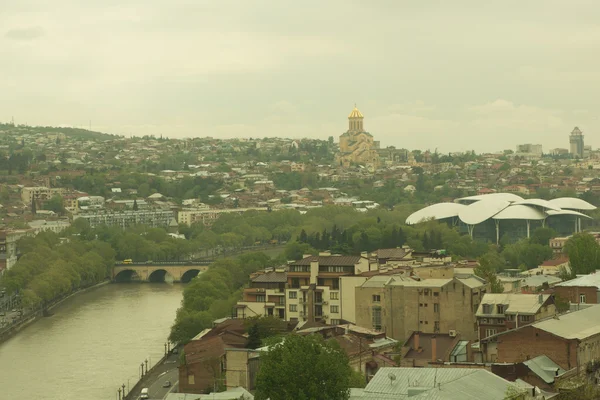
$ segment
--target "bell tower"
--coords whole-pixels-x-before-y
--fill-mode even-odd
[[[356,104],[354,108],[352,111],[349,115],[348,120],[349,118],[349,132],[364,132],[363,125],[363,121],[364,117],[361,112],[357,109]]]

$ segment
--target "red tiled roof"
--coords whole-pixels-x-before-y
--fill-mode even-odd
[[[289,265],[310,265],[311,262],[318,261],[320,266],[353,266],[359,263],[361,258],[360,256],[310,256],[295,262]]]
[[[547,260],[542,263],[541,265],[544,266],[555,266],[563,264],[569,261],[569,259],[567,258],[561,258],[559,259]]]

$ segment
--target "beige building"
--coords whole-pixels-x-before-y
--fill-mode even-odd
[[[267,207],[238,208],[228,209],[211,209],[203,207],[204,208],[188,209],[182,209],[177,212],[177,223],[182,224],[191,225],[195,223],[201,223],[207,226],[211,226],[221,215],[231,213],[236,213],[240,214],[250,210],[259,211],[268,211]]]
[[[355,289],[356,323],[361,326],[384,332],[392,338],[403,341],[415,331],[459,335],[466,340],[477,338],[477,328],[475,313],[483,296],[489,288],[485,281],[477,277],[415,280],[411,277],[393,275],[389,276],[379,275],[371,278]]]
[[[353,322],[354,294],[354,285],[361,285],[367,278],[358,275],[369,270],[369,263],[366,258],[359,256],[342,256],[323,253],[319,256],[308,256],[289,265],[252,275],[250,287],[244,290],[243,299],[236,304],[236,318],[245,318],[255,316],[271,315],[287,321],[317,321],[333,325],[340,324],[342,320]],[[342,304],[349,309],[347,313],[343,310]]]
[[[379,142],[375,141],[372,135],[364,130],[363,125],[364,115],[355,107],[348,117],[349,123],[349,130],[339,137],[339,145],[340,151],[335,158],[339,166],[349,167],[352,164],[364,164],[376,167],[379,165],[380,161],[378,152]]]
[[[62,196],[67,191],[63,188],[51,188],[45,187],[39,186],[41,187],[23,187],[21,193],[21,199],[23,203],[30,206],[34,198],[37,201],[43,201],[51,199],[55,195],[57,194]]]

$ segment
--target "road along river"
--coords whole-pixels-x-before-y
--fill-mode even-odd
[[[183,285],[162,283],[136,284],[123,283],[106,285],[72,297],[52,310],[53,316],[40,319],[0,345],[0,399],[26,398],[54,400],[108,400],[117,398],[117,388],[123,384],[133,386],[139,378],[140,364],[148,358],[150,368],[164,355],[164,345],[182,298]]]

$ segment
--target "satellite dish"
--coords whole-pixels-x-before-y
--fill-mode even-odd
[[[396,376],[392,373],[391,372],[388,374],[389,380],[390,378],[391,384],[395,379],[396,381]]]

